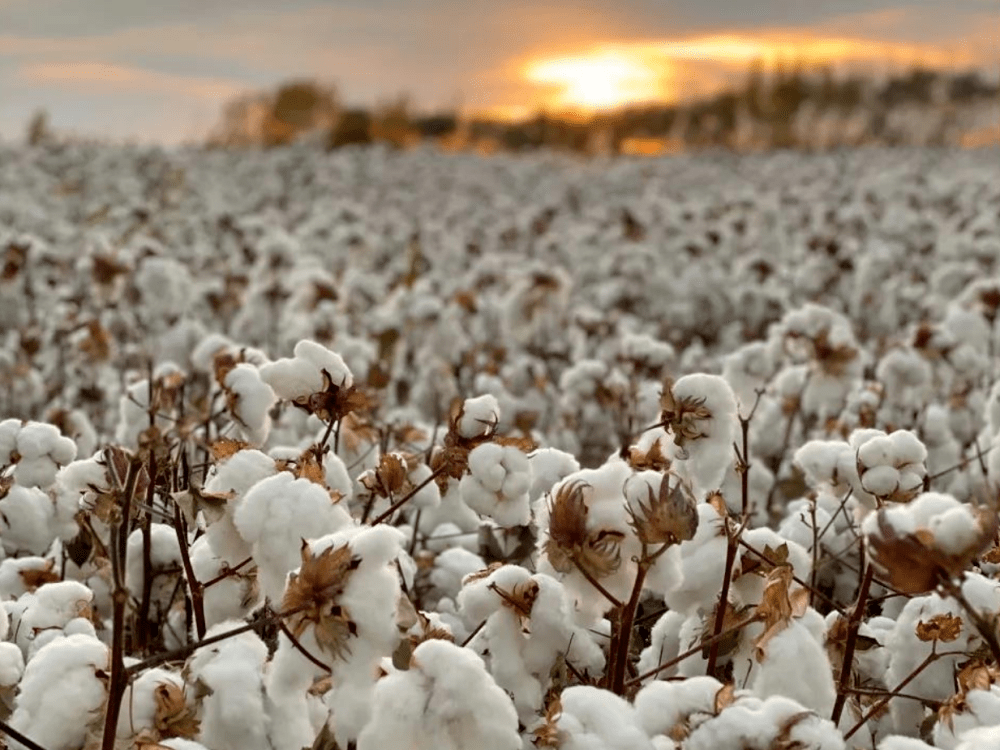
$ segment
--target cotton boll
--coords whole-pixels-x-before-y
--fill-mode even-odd
[[[10,720],[11,726],[49,750],[72,750],[83,746],[91,722],[99,716],[106,699],[106,684],[97,676],[108,668],[108,649],[102,642],[85,635],[74,635],[52,642],[40,650],[26,666],[15,710]],[[22,747],[19,743],[9,740],[11,747]]]
[[[562,712],[557,721],[558,730],[564,738],[560,746],[564,750],[590,750],[598,748],[609,750],[653,750],[652,742],[640,725],[636,710],[627,701],[611,692],[594,687],[577,685],[564,689],[560,697]]]
[[[225,377],[223,384],[227,392],[227,403],[244,436],[252,445],[259,446],[265,442],[270,429],[270,419],[269,412],[275,401],[275,394],[269,385],[263,381],[257,368],[245,363],[239,363]]]
[[[750,689],[761,698],[778,695],[793,699],[822,716],[828,716],[832,710],[836,696],[832,669],[822,641],[824,627],[821,616],[810,607],[801,619],[793,619],[784,630],[778,633],[767,642],[765,659],[753,670]],[[813,631],[818,631],[821,636],[817,639]],[[810,624],[807,619],[815,621]]]
[[[935,723],[933,731],[934,746],[946,750],[953,750],[966,741],[968,731],[981,727],[989,728],[994,737],[1000,724],[1000,686],[991,685],[987,690],[968,690],[956,711],[947,702],[940,713],[948,712],[946,718],[941,718]]]
[[[842,736],[831,721],[807,712],[804,707],[793,700],[779,696],[773,696],[762,701],[746,696],[742,696],[716,716],[701,723],[685,741],[685,750],[714,750],[725,747],[740,747],[749,750],[769,750],[779,735],[784,742],[799,744],[817,750],[844,750],[845,744]],[[789,721],[794,717],[798,717],[803,713],[807,714],[794,722]]]
[[[479,536],[477,531],[465,532],[457,524],[445,522],[437,526],[427,535],[424,545],[429,552],[441,553],[453,547],[460,548],[472,553],[477,553],[479,548]]]
[[[484,569],[487,565],[480,556],[466,549],[454,547],[443,551],[434,558],[434,566],[430,575],[430,581],[442,595],[454,599],[462,589],[462,580],[468,575]]]
[[[530,521],[529,490],[531,483],[531,469],[528,459],[521,450],[513,446],[503,446],[493,443],[485,443],[473,449],[468,458],[469,474],[463,477],[459,487],[464,501],[474,510],[493,519],[502,527],[524,526]]]
[[[665,409],[665,413],[676,443],[679,449],[674,469],[690,480],[697,496],[715,489],[721,485],[727,469],[736,460],[732,448],[738,430],[736,399],[728,383],[719,376],[698,373],[681,377],[672,387],[673,405]]]
[[[498,400],[492,395],[486,394],[473,398],[465,399],[461,409],[461,415],[457,424],[457,432],[464,438],[470,439],[489,434],[494,430],[500,419],[500,410]]]
[[[485,670],[482,660],[472,652],[442,640],[430,640],[419,645],[413,652],[410,670],[394,672],[376,682],[373,698],[372,718],[360,733],[357,744],[358,750],[379,750],[398,747],[432,747],[438,750],[463,750],[474,747],[487,747],[499,750],[520,750],[522,743],[518,731],[517,714],[509,698],[497,685]]]
[[[21,553],[40,555],[45,553],[57,535],[54,503],[46,493],[35,487],[24,487],[15,483],[0,501],[0,540],[6,553],[10,555]]]
[[[298,342],[293,351],[295,357],[280,359],[262,366],[259,371],[261,379],[272,388],[278,398],[289,400],[303,399],[312,394],[324,391],[328,385],[323,373],[327,373],[330,385],[349,389],[353,384],[353,376],[341,357],[318,343],[305,339]]]
[[[707,503],[698,503],[699,522],[694,538],[680,544],[682,574],[680,587],[666,593],[665,602],[670,608],[686,614],[692,614],[700,609],[706,611],[714,606],[722,580],[725,564],[727,543],[722,525],[723,521],[716,509]]]
[[[878,750],[934,750],[933,746],[929,745],[921,740],[914,738],[894,735],[883,738],[877,746]]]
[[[173,692],[184,693],[184,681],[180,675],[162,668],[154,668],[142,673],[126,687],[122,700],[122,706],[126,708],[120,712],[115,739],[120,742],[135,741],[141,732],[156,732],[158,705],[155,692],[165,687]]]
[[[215,580],[213,585],[203,590],[203,600],[206,623],[208,627],[229,619],[239,619],[247,615],[250,608],[257,603],[256,576],[252,566],[244,566],[239,572],[217,580],[217,579],[229,570],[227,565],[214,554],[206,536],[201,536],[190,546],[190,557],[193,571],[196,579],[203,584]]]
[[[287,574],[300,564],[301,539],[321,536],[351,524],[352,520],[342,505],[333,503],[329,494],[324,488],[306,479],[296,479],[286,471],[259,481],[248,491],[243,501],[236,509],[233,519],[237,530],[246,543],[251,545],[253,558],[257,564],[262,593],[273,603],[281,602]]]
[[[236,511],[250,489],[260,481],[277,473],[274,460],[258,450],[241,450],[223,462],[214,465],[203,488],[205,492],[216,494],[233,494],[232,499],[227,502],[224,516],[208,526],[206,535],[216,555],[230,565],[235,565],[251,556],[251,547],[237,530],[233,519]]]
[[[660,617],[652,628],[650,636],[650,645],[642,650],[637,666],[638,673],[644,674],[678,656],[681,651],[679,638],[681,629],[687,616],[675,610],[669,610]],[[653,680],[662,680],[675,675],[677,671],[676,665],[658,672],[656,676],[646,679],[646,684]]]
[[[532,483],[528,493],[532,503],[543,497],[556,483],[580,469],[579,462],[570,454],[555,448],[541,448],[528,455],[531,466]]]
[[[960,741],[955,750],[1000,750],[1000,733],[997,732],[997,726],[985,726],[967,730],[959,737]]]
[[[266,750],[270,748],[267,735],[268,716],[265,709],[263,674],[268,654],[266,645],[255,633],[247,632],[200,649],[189,660],[187,667],[191,683],[208,688],[208,692],[201,700],[200,730],[198,740],[214,750]],[[219,622],[205,633],[210,637],[233,630],[243,624],[239,619]]]
[[[682,736],[691,728],[693,714],[709,716],[716,714],[715,704],[717,695],[724,685],[714,678],[707,676],[699,676],[676,682],[656,681],[648,684],[639,691],[635,698],[634,704],[638,723],[651,739],[663,734],[671,737]]]
[[[30,656],[35,638],[46,631],[60,631],[77,617],[89,617],[94,594],[87,586],[75,581],[60,581],[42,585],[32,594],[23,596],[21,600],[26,600],[27,605],[18,618],[15,641],[26,657]]]

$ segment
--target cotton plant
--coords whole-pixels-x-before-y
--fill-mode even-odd
[[[502,527],[524,526],[529,523],[531,516],[528,493],[532,483],[531,466],[528,458],[522,450],[516,446],[485,443],[471,450],[468,459],[469,473],[461,479],[459,487],[463,500],[472,509],[494,520]]]
[[[0,422],[0,466],[5,467],[13,465],[13,480],[23,487],[47,488],[55,482],[59,468],[70,463],[76,458],[77,447],[72,439],[62,436],[58,428],[53,425],[39,422],[23,423],[19,420],[8,419]]]
[[[149,528],[148,559],[149,563],[149,600],[150,606],[147,616],[150,622],[160,622],[173,605],[182,573],[182,556],[177,535],[173,527],[159,523],[150,523]],[[136,529],[129,536],[126,543],[125,570],[124,582],[132,597],[137,602],[142,600],[146,589],[146,556],[144,535],[141,529]]]
[[[611,750],[653,750],[654,745],[641,723],[635,707],[623,698],[595,687],[584,685],[574,685],[563,690],[546,723],[535,730],[535,746],[556,747],[565,750],[586,750],[599,747]]]
[[[520,719],[527,724],[541,712],[553,669],[562,658],[579,671],[597,675],[603,669],[605,660],[600,648],[588,631],[575,624],[573,607],[561,583],[544,574],[533,574],[519,566],[507,565],[471,574],[466,577],[457,602],[467,625],[473,629],[484,623],[468,646],[487,660],[489,670],[499,686],[511,694]]]
[[[443,640],[427,640],[414,649],[407,669],[394,669],[376,683],[372,697],[371,718],[361,731],[357,741],[358,750],[403,746],[432,747],[450,750],[472,747],[488,747],[500,750],[517,750],[522,747],[516,711],[509,697],[492,679],[479,655]]]
[[[213,645],[201,647],[189,658],[184,670],[187,682],[192,686],[192,694],[198,696],[199,742],[215,750],[269,750],[268,728],[269,718],[265,702],[264,684],[268,652],[266,644],[253,632],[237,635]],[[236,629],[241,623],[236,620],[218,622],[207,629],[206,636],[211,637]]]
[[[261,481],[277,474],[278,470],[274,459],[256,449],[243,449],[216,462],[207,476],[202,493],[219,501],[215,505],[215,517],[207,527],[206,536],[214,554],[229,565],[236,565],[252,555],[252,546],[241,534],[237,528],[234,519],[237,510],[252,487]]]
[[[94,634],[94,628],[90,622],[94,592],[82,583],[75,581],[57,581],[41,585],[35,592],[22,595],[17,602],[17,610],[12,618],[13,640],[21,650],[27,661],[50,641],[61,636],[75,633]]]
[[[233,522],[238,533],[249,547],[258,571],[258,578],[262,595],[274,605],[281,601],[288,573],[300,563],[299,549],[303,538],[316,538],[352,524],[351,517],[342,505],[335,502],[325,488],[305,478],[297,478],[287,471],[260,480],[251,487],[233,514]]]
[[[181,675],[163,668],[153,668],[143,673],[127,687],[122,699],[124,709],[119,715],[116,731],[116,743],[128,743],[157,742],[174,738],[191,741],[198,733],[199,723]]]
[[[330,674],[331,686],[322,701],[331,716],[331,727],[339,742],[354,741],[371,717],[373,691],[380,661],[391,656],[400,639],[397,621],[400,592],[399,576],[395,562],[402,554],[403,534],[392,527],[382,526],[348,528],[302,545],[300,568],[290,577],[282,603],[284,609],[295,612],[288,621],[288,631],[281,634],[266,686],[269,704],[275,712],[271,730],[271,741],[285,748],[305,737],[306,729],[302,714],[312,677]],[[281,718],[289,723],[286,728],[278,725]]]
[[[269,412],[276,400],[274,392],[268,384],[263,381],[258,368],[246,363],[239,363],[226,374],[222,382],[226,395],[226,403],[243,436],[251,445],[260,446],[266,441],[270,430],[271,421]]]
[[[9,720],[11,726],[40,745],[55,750],[72,750],[83,746],[91,724],[101,719],[107,696],[107,686],[100,676],[108,667],[108,647],[93,636],[78,633],[46,644],[28,663],[22,678],[14,712]],[[11,747],[22,748],[21,744],[12,739],[8,741]]]

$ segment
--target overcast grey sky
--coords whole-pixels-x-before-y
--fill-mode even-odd
[[[628,51],[644,45],[666,56],[683,58],[672,69],[671,94],[681,94],[699,79],[736,65],[727,44],[718,55],[712,45],[690,46],[690,40],[723,35],[745,39],[819,40],[850,39],[857,55],[871,48],[945,62],[963,57],[989,62],[1000,45],[1000,0],[928,0],[900,4],[875,0],[489,0],[346,0],[339,2],[241,0],[0,0],[0,137],[19,137],[33,109],[46,107],[55,127],[90,134],[171,142],[203,135],[226,99],[246,90],[268,87],[288,77],[310,76],[336,83],[344,99],[367,105],[405,91],[423,108],[460,104],[475,109],[554,101],[554,85],[525,79],[525,61],[587,56],[596,48]]]

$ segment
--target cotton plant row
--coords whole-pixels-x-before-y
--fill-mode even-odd
[[[276,360],[211,336],[199,348],[210,399],[225,411],[216,427],[184,423],[186,381],[199,375],[164,365],[122,399],[116,444],[74,461],[75,445],[50,425],[8,419],[4,508],[6,560],[0,566],[7,622],[7,726],[29,746],[303,747],[325,742],[345,746],[654,747],[773,746],[842,747],[861,731],[887,747],[921,733],[941,746],[956,747],[979,727],[992,727],[990,696],[1000,650],[992,620],[1000,606],[991,568],[997,532],[996,512],[925,488],[927,449],[913,432],[858,428],[845,441],[810,439],[790,459],[810,490],[783,509],[757,507],[767,487],[751,485],[750,437],[766,388],[747,414],[726,378],[701,372],[662,382],[656,419],[595,469],[556,448],[540,448],[531,435],[502,435],[500,401],[490,394],[455,402],[444,426],[381,424],[342,356],[310,340],[299,341],[290,357]],[[43,455],[58,468],[49,476],[17,469]],[[298,446],[270,445],[271,431],[302,434]],[[964,676],[955,693],[944,676],[960,670]],[[877,615],[864,606],[884,596]],[[30,519],[36,537],[19,531]]]
[[[297,149],[247,157],[76,148],[17,153],[1,179],[0,360],[0,420],[0,595],[7,624],[0,646],[0,718],[27,746],[60,747],[873,747],[978,747],[996,726],[996,496],[1000,484],[996,187],[979,159],[946,153],[932,170],[921,153],[749,158],[739,180],[712,158],[583,166],[550,157],[488,160],[371,151],[322,157]]]

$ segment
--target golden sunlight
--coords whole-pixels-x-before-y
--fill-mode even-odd
[[[603,50],[584,56],[543,60],[529,65],[525,68],[525,78],[533,83],[555,88],[555,96],[546,103],[550,106],[599,110],[642,101],[661,100],[668,97],[669,67],[662,65],[650,65],[641,54]]]
[[[674,102],[682,95],[703,94],[723,83],[723,76],[742,73],[755,60],[769,66],[783,62],[809,65],[833,63],[955,65],[963,62],[961,52],[922,45],[841,37],[826,37],[800,31],[773,30],[754,34],[716,34],[689,38],[602,45],[575,56],[535,59],[521,67],[521,79],[537,87],[538,103],[545,108],[593,111],[652,101]]]

